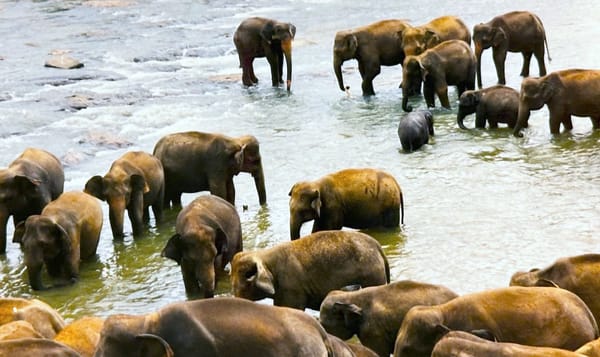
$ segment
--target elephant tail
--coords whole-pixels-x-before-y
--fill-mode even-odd
[[[548,57],[548,61],[551,62],[552,60],[551,55],[550,57],[549,49],[547,41],[546,32],[543,24],[541,20],[538,16],[534,15],[534,16],[536,20],[540,26],[542,30],[544,42],[546,50],[546,52]]]
[[[400,202],[401,220],[401,225],[404,225],[404,208],[403,195],[401,191],[400,193]]]
[[[390,274],[390,270],[389,263],[383,251],[383,249],[381,249],[381,253],[383,254],[384,262],[384,266],[386,278],[387,283],[389,284],[391,280]]]

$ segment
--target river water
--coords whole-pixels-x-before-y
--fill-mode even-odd
[[[456,91],[449,91],[453,110],[434,108],[436,135],[431,144],[413,154],[402,153],[396,130],[401,116],[401,67],[384,67],[374,82],[376,96],[365,100],[360,94],[360,78],[355,60],[343,66],[350,96],[338,90],[332,66],[332,46],[335,32],[387,18],[402,18],[417,26],[447,13],[461,17],[469,27],[515,9],[535,11],[545,24],[552,62],[548,64],[549,71],[575,67],[592,68],[597,65],[600,44],[590,40],[600,36],[596,18],[600,5],[589,1],[534,0],[523,2],[488,0],[410,2],[385,0],[371,3],[345,0],[219,1],[166,0],[130,1],[22,1],[0,1],[0,165],[4,167],[28,146],[44,148],[61,158],[65,164],[66,190],[81,190],[89,177],[107,172],[111,162],[128,150],[151,151],[159,138],[173,132],[192,130],[219,132],[232,136],[252,134],[260,140],[267,186],[268,206],[260,208],[250,175],[241,173],[235,180],[246,250],[260,249],[289,240],[288,191],[296,181],[314,179],[347,167],[375,167],[392,173],[401,185],[405,199],[405,224],[401,232],[368,231],[380,240],[389,259],[393,280],[410,279],[445,285],[460,294],[506,286],[514,271],[548,265],[559,257],[596,252],[600,221],[599,132],[593,132],[588,119],[574,118],[574,131],[553,138],[549,133],[546,108],[533,113],[523,138],[515,138],[508,129],[460,131],[456,124]],[[0,258],[0,296],[41,297],[70,319],[82,316],[150,312],[168,303],[186,299],[179,266],[159,254],[174,229],[175,212],[168,213],[165,228],[152,228],[144,238],[113,242],[106,218],[96,260],[83,263],[80,282],[70,287],[38,292],[30,290],[19,246],[9,242],[6,256]],[[267,60],[255,60],[259,86],[248,89],[243,87],[232,35],[238,24],[248,16],[266,16],[296,24],[292,92],[271,88]],[[43,67],[52,52],[65,52],[84,63],[85,67],[71,71]],[[519,89],[521,55],[509,53],[506,66],[508,85]],[[490,50],[483,53],[484,86],[496,83]],[[72,109],[72,96],[87,98],[87,109]],[[230,287],[226,279],[219,282],[218,294],[229,295]],[[417,109],[426,107],[423,98],[411,102]],[[532,61],[531,73],[537,76],[537,61]],[[465,123],[472,128],[474,117],[468,117]],[[196,195],[184,195],[184,204]],[[306,223],[302,233],[308,233],[311,225]]]

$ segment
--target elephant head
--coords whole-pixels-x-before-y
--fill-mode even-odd
[[[411,27],[406,29],[402,33],[402,47],[404,52],[406,56],[411,56],[418,55],[426,50],[435,46],[440,43],[440,39],[437,33],[431,30],[422,28],[415,27]]]
[[[270,45],[274,41],[280,41],[282,51],[285,57],[287,73],[286,86],[287,90],[289,91],[291,87],[292,67],[292,40],[295,38],[296,28],[293,24],[273,21],[266,21],[260,32],[260,36]]]
[[[84,192],[92,195],[103,201],[107,202],[109,206],[109,218],[114,239],[118,239],[123,238],[124,213],[126,208],[131,218],[133,234],[138,236],[143,230],[142,220],[144,205],[144,194],[148,192],[149,188],[143,176],[138,174],[128,174],[121,170],[111,170],[108,174],[103,177],[98,175],[93,177],[88,180],[85,186]]]
[[[473,34],[472,38],[475,46],[475,53],[477,61],[477,74],[478,88],[482,89],[481,68],[481,57],[483,50],[491,47],[496,48],[503,48],[508,46],[508,38],[505,32],[502,28],[485,23],[482,23],[474,26]]]
[[[516,137],[522,137],[521,129],[528,126],[528,121],[531,110],[536,110],[541,108],[552,99],[555,91],[555,87],[550,79],[546,77],[540,77],[538,78],[526,78],[522,81],[519,100],[518,119],[513,132]]]
[[[407,56],[404,62],[403,69],[402,92],[403,98],[402,103],[402,107],[404,111],[408,112],[412,111],[412,106],[408,105],[408,98],[411,96],[418,95],[421,91],[421,86],[428,74],[427,70],[424,66],[419,56]]]
[[[322,202],[321,196],[319,188],[316,184],[309,182],[299,182],[292,187],[289,193],[290,199],[289,203],[290,213],[290,230],[291,240],[299,239],[301,227],[303,223],[311,220],[320,218]]]
[[[251,252],[239,252],[233,258],[231,265],[231,280],[234,296],[250,300],[258,300],[271,297],[275,294],[274,281],[272,273],[265,265],[262,260]]]
[[[358,41],[355,35],[350,31],[341,31],[336,33],[333,50],[333,64],[335,73],[339,86],[342,91],[346,91],[347,88],[344,85],[342,73],[342,66],[345,61],[356,57],[356,53],[358,46]]]
[[[362,320],[362,309],[357,305],[343,301],[343,292],[339,291],[331,291],[322,302],[320,311],[319,320],[327,332],[344,340],[348,340],[354,335],[359,333]]]
[[[463,123],[463,121],[466,116],[475,112],[478,105],[481,100],[482,95],[481,91],[467,90],[462,93],[459,99],[459,108],[457,118],[457,122],[458,126],[462,129],[468,129]]]
[[[254,177],[255,185],[259,198],[260,205],[266,204],[266,191],[261,156],[259,150],[259,145],[258,140],[253,136],[247,135],[238,138],[237,141],[241,146],[243,154],[243,159],[241,162],[241,166],[240,171],[249,173]]]

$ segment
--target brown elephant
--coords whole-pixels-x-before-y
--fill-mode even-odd
[[[172,303],[155,312],[145,315],[112,315],[106,319],[95,357],[147,357],[170,356],[200,356],[207,357],[230,356],[253,356],[270,357],[293,356],[303,357],[324,356],[341,356],[334,352],[329,336],[314,318],[303,312],[293,309],[254,303],[246,300],[228,297],[198,300]]]
[[[543,77],[533,78],[526,78],[522,81],[520,93],[518,119],[514,131],[515,136],[522,137],[521,128],[527,127],[531,110],[541,109],[544,105],[548,105],[550,133],[559,135],[561,123],[566,131],[573,129],[571,116],[590,117],[594,129],[600,129],[600,101],[596,100],[600,94],[600,70],[569,69],[553,72]]]
[[[482,89],[481,66],[481,57],[483,50],[491,47],[499,84],[506,84],[504,63],[508,52],[518,52],[522,53],[524,60],[520,75],[526,78],[529,74],[530,61],[533,53],[538,62],[540,76],[546,75],[546,69],[544,61],[544,48],[548,51],[544,26],[538,16],[526,11],[514,11],[495,17],[487,23],[480,23],[473,28],[473,39],[477,61],[477,76],[478,88]],[[548,59],[551,60],[550,56],[548,52]]]
[[[397,227],[403,222],[404,214],[403,196],[400,187],[394,177],[386,172],[369,168],[361,169],[346,169],[325,176],[315,181],[305,181],[294,184],[289,193],[290,221],[290,233],[292,241],[299,238],[302,224],[307,221],[314,220],[312,232],[340,229],[344,227],[360,229],[378,227]]]
[[[23,338],[14,340],[0,341],[0,356],[12,357],[13,356],[40,356],[63,357],[81,357],[80,354],[67,346],[52,340],[33,338]]]
[[[588,357],[600,357],[600,338],[589,342],[585,344],[576,350],[574,351]]]
[[[293,24],[281,22],[271,19],[256,17],[252,17],[243,21],[236,30],[233,37],[233,41],[237,50],[241,67],[243,71],[242,80],[244,85],[249,86],[255,85],[258,81],[254,73],[253,64],[254,58],[261,57],[266,57],[271,69],[272,86],[278,86],[283,83],[283,62],[285,57],[287,71],[286,88],[290,92],[292,77],[292,42],[295,36],[296,28]]]
[[[356,343],[352,343],[346,342],[342,340],[336,336],[328,334],[329,346],[330,344],[332,352],[330,355],[336,356],[359,357],[378,357],[378,354],[373,351],[367,347],[363,345]]]
[[[62,164],[56,156],[44,150],[33,148],[28,148],[5,169],[0,169],[0,254],[4,254],[6,250],[6,226],[9,218],[13,215],[13,221],[15,226],[31,215],[41,213],[42,209],[52,200],[56,198],[63,192],[64,184],[64,173]]]
[[[322,231],[304,237],[298,240],[282,243],[267,249],[249,252],[240,252],[234,256],[231,266],[231,279],[234,296],[252,300],[272,298],[274,305],[291,307],[303,310],[307,307],[314,310],[318,310],[323,300],[330,291],[350,285],[371,286],[382,285],[389,282],[389,266],[380,244],[373,238],[363,233],[352,231]]]
[[[471,40],[471,34],[469,29],[462,20],[455,16],[443,16],[434,19],[423,25],[415,27],[409,27],[404,30],[402,34],[402,48],[406,56],[418,55],[430,48],[434,47],[440,43],[449,40],[461,40],[465,42],[470,46]]]
[[[592,313],[582,300],[574,294],[566,290],[546,287],[511,287],[488,290],[461,296],[443,304],[434,306],[415,306],[409,310],[398,332],[394,352],[394,357],[403,357],[430,356],[435,344],[449,330],[459,330],[463,331],[486,330],[498,341],[516,343],[525,345],[551,347],[573,350],[598,337],[598,327]]]
[[[171,237],[162,252],[162,256],[175,260],[181,267],[186,293],[191,296],[208,298],[213,297],[217,282],[216,274],[223,273],[225,267],[232,259],[236,253],[242,251],[242,237],[240,219],[235,207],[220,197],[211,195],[202,195],[195,199],[178,214],[176,222],[176,234]]]
[[[442,286],[405,280],[395,282],[385,285],[369,287],[353,291],[334,290],[327,295],[320,307],[319,320],[327,332],[346,340],[356,335],[362,344],[374,351],[380,356],[388,356],[393,352],[396,336],[405,315],[411,307],[419,305],[435,305],[447,302],[459,296],[447,288]]]
[[[568,290],[574,293],[578,296],[585,302],[596,319],[596,321],[600,321],[600,300],[597,293],[600,289],[600,282],[597,278],[600,274],[600,254],[587,254],[571,257],[561,258],[549,266],[543,269],[533,269],[528,272],[517,272],[511,277],[510,286],[553,286]]]
[[[26,221],[21,223],[16,227],[13,241],[21,244],[31,287],[35,290],[45,290],[42,280],[42,269],[44,265],[50,277],[63,280],[60,284],[73,283],[79,278],[79,269],[80,261],[95,256],[103,222],[103,214],[99,201],[94,197],[84,192],[73,191],[62,194],[44,208],[41,214],[28,217]]]
[[[584,355],[572,351],[555,348],[530,346],[512,343],[490,341],[479,337],[467,332],[461,331],[449,331],[434,347],[431,357],[479,356],[494,357],[509,357],[507,356],[520,357],[584,357]]]
[[[64,328],[65,323],[62,317],[57,311],[47,304],[37,299],[9,298],[0,298],[0,326],[15,321],[24,321],[30,323],[37,332],[44,338],[51,339]]]
[[[476,59],[469,45],[460,40],[448,40],[416,56],[406,56],[403,66],[402,95],[402,107],[404,111],[411,112],[412,108],[408,103],[409,97],[420,94],[421,85],[423,85],[423,93],[428,107],[435,107],[435,99],[433,95],[437,94],[442,106],[447,109],[451,109],[448,97],[448,85],[456,85],[459,97],[466,89],[474,89],[475,84]]]
[[[30,322],[22,320],[16,320],[0,325],[0,341],[4,341],[25,338],[44,338],[33,326]]]
[[[457,117],[457,124],[462,129],[467,129],[463,123],[464,118],[470,114],[475,113],[475,128],[485,128],[487,120],[490,128],[498,128],[498,123],[505,123],[510,128],[514,128],[517,122],[519,103],[519,93],[512,88],[502,85],[497,85],[479,90],[466,90],[459,98],[459,105]]]
[[[164,193],[164,171],[160,160],[151,154],[140,151],[135,151],[126,153],[113,162],[108,172],[103,177],[98,175],[94,176],[87,181],[84,192],[88,193],[109,204],[109,218],[114,239],[122,239],[124,235],[123,227],[125,210],[127,210],[134,236],[139,236],[143,233],[144,223],[149,223],[149,207],[151,206],[157,223],[161,222],[163,209]]]
[[[403,31],[410,26],[406,21],[390,19],[372,23],[355,29],[339,31],[335,36],[333,51],[333,66],[339,87],[342,91],[346,91],[350,88],[343,85],[342,66],[345,61],[352,59],[357,59],[362,81],[362,92],[364,96],[374,95],[373,80],[381,71],[381,66],[391,66],[402,64],[405,57],[401,42]]]
[[[92,357],[99,342],[100,338],[100,333],[103,327],[104,319],[99,317],[89,316],[85,316],[72,322],[66,326],[55,336],[54,341],[61,343],[71,348],[77,352],[83,357]]]
[[[181,206],[181,194],[209,190],[212,194],[223,198],[235,205],[235,190],[232,177],[242,172],[248,172],[253,176],[259,199],[260,206],[266,204],[266,193],[262,162],[257,139],[249,135],[233,138],[220,134],[191,131],[171,134],[162,137],[155,146],[154,155],[159,158],[164,168],[165,180],[165,207],[169,207],[172,201],[174,206]]]

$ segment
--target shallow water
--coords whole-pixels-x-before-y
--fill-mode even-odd
[[[395,175],[405,195],[405,224],[401,232],[369,232],[380,240],[390,261],[393,280],[412,279],[445,285],[461,294],[507,285],[514,271],[547,265],[560,257],[597,251],[595,237],[600,229],[600,179],[597,173],[599,132],[592,132],[589,119],[574,118],[574,132],[554,138],[549,133],[546,108],[533,113],[523,139],[514,138],[508,129],[460,131],[456,124],[456,92],[450,91],[453,110],[434,109],[436,135],[430,146],[411,154],[402,153],[396,130],[401,116],[400,67],[384,67],[374,83],[376,96],[365,100],[360,94],[360,79],[355,60],[345,63],[345,79],[350,88],[350,98],[338,89],[331,63],[334,32],[393,17],[405,19],[416,25],[445,14],[459,15],[469,27],[516,8],[513,1],[421,1],[418,6],[403,6],[397,1],[378,1],[376,6],[354,1],[240,1],[0,1],[0,165],[6,165],[28,146],[46,148],[65,162],[66,190],[81,190],[89,177],[107,172],[111,162],[128,150],[151,150],[158,139],[168,133],[190,130],[224,133],[231,136],[251,134],[259,138],[267,183],[268,207],[260,208],[251,176],[241,173],[235,180],[245,248],[252,251],[289,240],[288,190],[296,181],[313,179],[347,167],[376,167]],[[80,282],[70,287],[40,292],[30,290],[19,247],[9,242],[7,254],[0,259],[0,296],[38,297],[52,304],[68,319],[90,314],[145,313],[171,302],[187,299],[177,263],[160,257],[160,251],[174,231],[175,212],[171,212],[164,227],[151,229],[142,239],[113,242],[106,218],[96,260],[82,265]],[[267,60],[257,59],[254,67],[261,82],[256,88],[243,88],[231,34],[244,18],[258,15],[295,23],[293,92],[271,88]],[[600,30],[591,14],[598,13],[600,5],[581,0],[569,2],[535,0],[518,9],[535,11],[545,23],[552,60],[549,71],[575,67],[594,68],[600,46],[589,39],[600,35]],[[52,50],[65,50],[85,64],[85,68],[68,71],[43,67]],[[509,53],[506,66],[508,85],[519,89],[521,55]],[[484,86],[496,83],[490,50],[483,53]],[[72,95],[88,97],[89,108],[77,111],[68,106]],[[219,283],[218,294],[229,294],[230,284],[223,278]],[[416,99],[412,106],[425,108],[424,100]],[[532,61],[531,73],[537,76],[537,61]],[[474,118],[468,117],[465,123],[472,128]],[[184,195],[184,204],[196,196]],[[302,232],[308,233],[311,225],[306,223]]]

